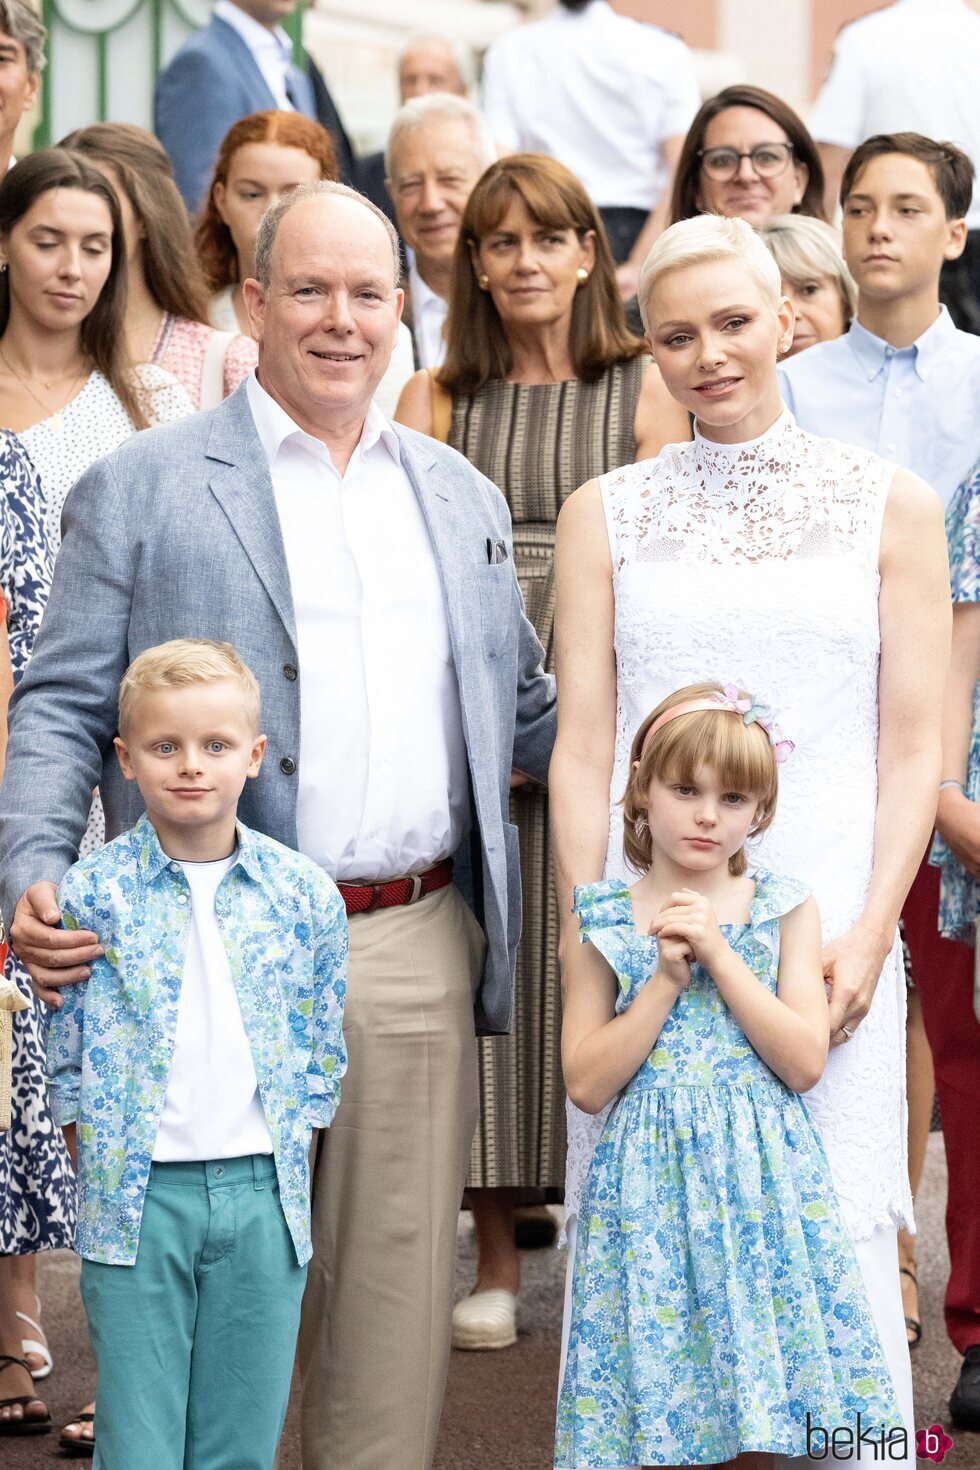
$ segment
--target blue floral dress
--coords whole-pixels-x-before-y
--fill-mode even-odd
[[[979,460],[950,503],[946,517],[953,604],[980,602],[980,464]],[[972,945],[976,943],[976,922],[980,912],[980,882],[963,868],[941,838],[936,836],[929,861],[941,869],[939,930],[943,937]],[[972,802],[980,802],[980,685],[978,681],[974,696],[972,733],[966,780],[966,794]]]
[[[555,1464],[560,1468],[715,1464],[747,1451],[804,1455],[808,1426],[858,1428],[902,1432],[901,1419],[850,1240],[841,1220],[823,1148],[803,1101],[772,1073],[749,1044],[704,968],[694,965],[690,986],[677,998],[652,1053],[616,1101],[592,1161],[579,1222],[567,1363],[558,1405]],[[657,940],[636,931],[629,889],[616,879],[575,889],[583,939],[595,944],[620,979],[617,1011],[625,1009],[657,967]],[[748,924],[722,926],[730,945],[765,986],[775,993],[779,958],[779,919],[807,897],[802,884],[759,870]]]

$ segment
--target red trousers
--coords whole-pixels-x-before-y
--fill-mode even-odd
[[[940,872],[923,862],[909,895],[903,913],[906,939],[911,953],[913,978],[920,999],[926,1032],[933,1056],[948,1171],[946,1223],[951,1269],[945,1299],[945,1318],[948,1335],[959,1353],[980,1342],[980,1026],[973,1012],[974,951],[970,947],[941,938],[937,930]]]

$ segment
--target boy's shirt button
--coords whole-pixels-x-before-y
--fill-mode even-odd
[[[186,894],[181,894],[177,896],[177,902],[181,904],[186,904],[188,900]]]
[[[176,873],[180,871],[180,865],[176,862],[171,862],[169,866],[171,871]]]

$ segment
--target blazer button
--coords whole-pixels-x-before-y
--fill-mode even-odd
[[[296,763],[291,757],[285,756],[279,762],[281,772],[287,776],[294,774],[296,770]]]
[[[297,678],[297,671],[296,667],[288,663],[283,666],[283,673],[286,679],[291,682],[295,681]]]

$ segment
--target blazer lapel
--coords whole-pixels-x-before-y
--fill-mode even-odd
[[[443,586],[457,677],[462,688],[465,666],[464,653],[467,643],[466,611],[463,594],[461,535],[449,486],[438,474],[436,460],[415,437],[410,439],[401,432],[399,424],[392,426],[398,436],[404,467],[419,501],[430,533]]]
[[[257,100],[256,110],[275,109],[278,105],[264,76],[246,42],[233,27],[219,17],[212,17],[211,24],[215,37],[231,58],[236,69],[241,73],[247,75]]]
[[[283,623],[295,648],[297,644],[295,615],[281,530],[271,478],[261,444],[255,429],[244,384],[216,410],[207,451],[210,489],[222,508]]]

